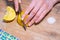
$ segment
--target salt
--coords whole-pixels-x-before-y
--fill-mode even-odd
[[[57,20],[53,17],[49,17],[47,20],[48,23],[50,24],[54,24],[56,21]]]

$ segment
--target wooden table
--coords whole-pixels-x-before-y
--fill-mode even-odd
[[[2,29],[11,34],[14,35],[22,40],[60,40],[60,4],[55,5],[54,7],[48,15],[44,18],[42,22],[36,25],[32,25],[31,27],[27,27],[27,28],[26,32],[17,22],[17,18],[16,16],[15,20],[9,23],[2,22],[4,21],[2,19],[5,13],[5,9],[6,5],[4,1],[5,0],[0,0],[0,29]],[[30,3],[32,1],[30,0],[22,0],[23,2],[22,1],[21,6],[22,10],[26,10],[26,9]],[[54,24],[50,24],[47,22],[47,18],[50,18],[48,17],[53,17],[57,20],[56,21]]]

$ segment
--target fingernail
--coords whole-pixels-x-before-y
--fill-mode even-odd
[[[16,11],[17,13],[17,10]]]
[[[30,22],[28,25],[29,26],[31,26]]]
[[[27,23],[26,21],[25,24]]]
[[[21,18],[22,20],[24,19],[22,18]]]
[[[19,3],[21,3],[21,0],[19,0]]]
[[[27,25],[30,26],[30,24]]]
[[[25,24],[27,24],[27,21],[25,21]]]
[[[35,21],[36,24],[38,21]]]
[[[24,20],[24,17],[22,15],[22,20]]]
[[[18,11],[17,7],[16,9],[16,13]]]
[[[18,7],[15,7],[16,13],[18,11]]]

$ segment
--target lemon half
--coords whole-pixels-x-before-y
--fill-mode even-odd
[[[24,22],[28,16],[25,17],[24,20],[22,20],[21,16],[25,13],[22,11],[23,12],[19,13],[17,20],[17,21],[20,26],[24,26],[24,23],[23,25],[22,21]],[[27,24],[25,25],[27,26],[29,25]]]
[[[6,14],[3,19],[5,21],[10,21],[14,20],[14,19],[16,16],[16,14],[13,8],[9,6],[7,6],[6,10]]]
[[[17,20],[18,24],[22,26],[23,26],[22,20],[21,17],[21,13],[24,13],[22,12],[20,13],[19,14]]]

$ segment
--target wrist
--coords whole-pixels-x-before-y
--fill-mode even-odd
[[[54,2],[54,4],[58,2],[60,2],[60,0],[53,0]]]
[[[56,3],[59,1],[57,0],[54,0],[52,1],[54,5]]]
[[[57,4],[58,1],[60,1],[60,0],[56,0],[55,0]]]
[[[60,0],[55,0],[58,2],[60,2]]]
[[[57,1],[60,2],[60,0]]]

